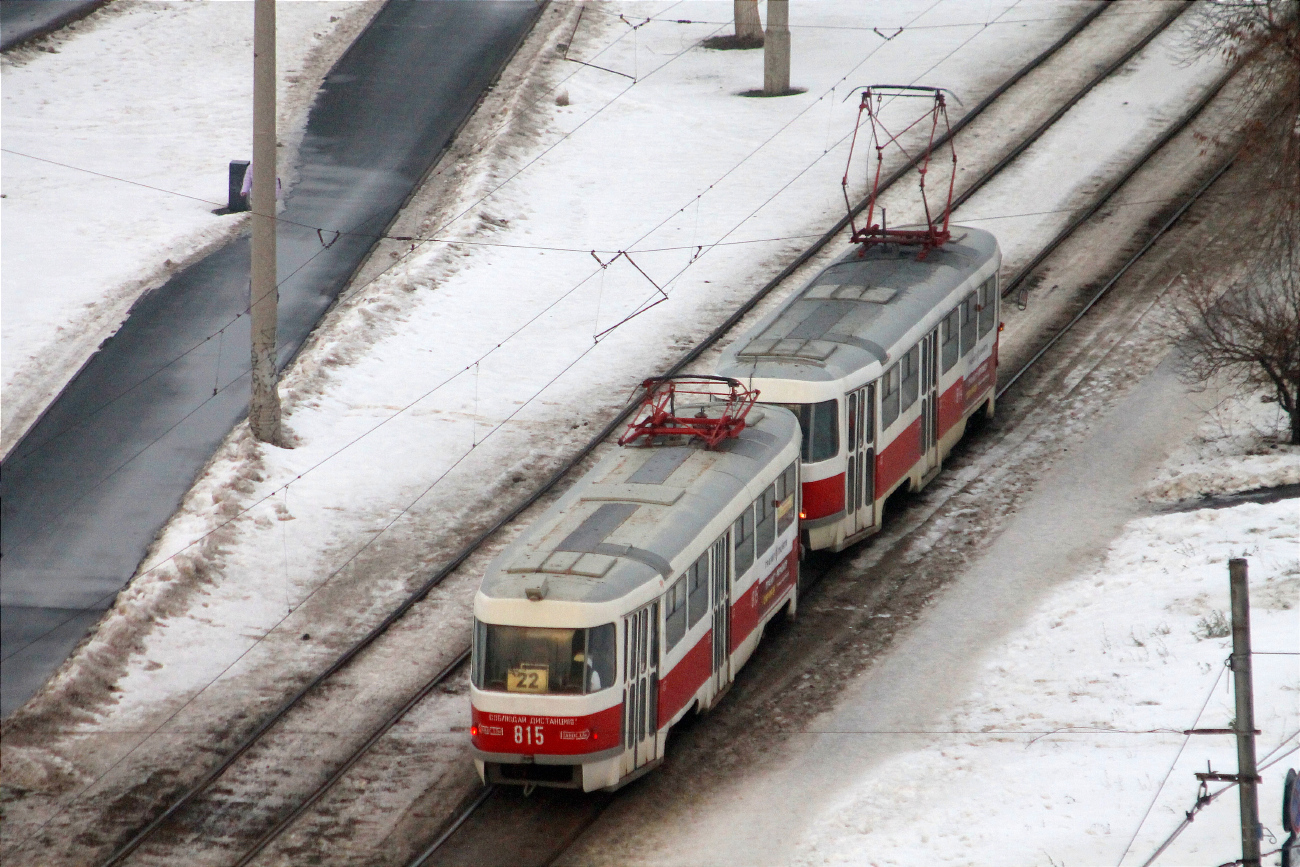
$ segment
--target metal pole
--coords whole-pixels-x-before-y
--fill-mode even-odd
[[[275,0],[254,0],[254,113],[252,184],[251,327],[252,387],[249,411],[250,429],[258,440],[279,445],[281,440],[280,409],[277,386],[276,355],[277,307],[278,297],[276,259],[276,187],[277,181]]]
[[[791,44],[788,24],[789,16],[789,0],[767,0],[767,24],[764,42],[764,96],[777,96],[787,94],[790,89],[790,62]]]
[[[1260,867],[1261,863],[1254,720],[1247,569],[1247,562],[1243,557],[1229,560],[1233,647],[1231,666],[1233,672],[1236,709],[1234,728],[1236,732],[1238,755],[1238,769],[1243,867]]]

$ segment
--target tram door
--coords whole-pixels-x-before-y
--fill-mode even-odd
[[[849,393],[846,405],[847,423],[848,465],[846,479],[846,508],[849,522],[848,533],[855,533],[874,525],[874,385],[868,385]]]
[[[658,672],[660,651],[659,638],[659,604],[656,600],[624,618],[624,747],[623,772],[628,773],[656,758]]]
[[[921,345],[921,390],[922,410],[921,443],[922,458],[927,471],[934,469],[939,464],[938,443],[938,389],[939,331],[937,328],[923,338]]]
[[[730,679],[730,606],[728,556],[729,549],[728,538],[726,534],[711,547],[712,601],[713,670],[715,695],[725,688]]]

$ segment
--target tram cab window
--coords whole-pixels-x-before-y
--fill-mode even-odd
[[[571,629],[496,625],[476,622],[473,673],[475,685],[480,689],[533,694],[579,694],[595,692],[612,686],[615,678],[615,625],[610,624],[588,629]]]
[[[707,611],[709,607],[709,556],[706,552],[687,570],[688,610],[689,626],[694,626]]]
[[[738,578],[744,574],[752,565],[754,558],[754,524],[752,504],[745,508],[740,517],[734,522],[732,530],[734,550],[734,575]]]
[[[942,323],[941,344],[941,368],[944,373],[948,372],[956,362],[959,356],[959,323],[960,315],[959,308],[954,308],[945,318]]]
[[[774,504],[776,493],[775,485],[770,485],[764,493],[756,500],[755,507],[757,518],[755,535],[756,539],[756,557],[762,557],[769,549],[775,540],[776,532],[776,510]]]
[[[668,589],[665,600],[666,648],[670,651],[685,634],[687,615],[687,604],[686,579],[684,575]]]
[[[885,374],[882,378],[882,393],[881,426],[882,432],[890,427],[900,414],[900,366],[896,363]]]
[[[799,420],[802,436],[802,460],[806,463],[813,463],[834,458],[839,452],[838,400],[830,400],[816,404],[776,404],[791,411]]]
[[[797,480],[796,471],[796,466],[793,462],[776,481],[776,499],[780,501],[777,511],[777,534],[783,533],[792,524],[796,517],[795,498]]]
[[[977,309],[977,293],[971,292],[962,302],[960,306],[961,314],[961,353],[963,357],[969,353],[976,343]]]
[[[900,359],[899,363],[901,374],[901,411],[905,411],[915,403],[919,394],[919,375],[920,349],[919,345],[910,350]]]
[[[996,316],[997,297],[996,292],[996,275],[985,281],[979,289],[978,333],[982,339],[993,327]]]

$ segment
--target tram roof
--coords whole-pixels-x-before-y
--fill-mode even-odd
[[[890,245],[872,246],[861,259],[856,246],[824,269],[788,301],[724,351],[717,373],[742,379],[769,378],[827,381],[842,379],[874,363],[885,365],[894,359],[889,352],[959,287],[999,253],[996,239],[990,232],[970,227],[952,227],[953,240],[918,260],[914,249]]]
[[[593,468],[489,566],[479,592],[492,599],[524,599],[545,580],[544,599],[596,603],[620,599],[647,582],[673,578],[687,567],[715,538],[698,539],[737,496],[754,497],[760,492],[749,490],[762,472],[790,450],[790,460],[797,459],[800,432],[795,415],[777,406],[751,409],[744,431],[710,450],[701,441],[675,437],[679,444],[620,447]]]

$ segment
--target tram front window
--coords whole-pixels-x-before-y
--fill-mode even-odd
[[[816,404],[775,404],[792,412],[799,420],[802,436],[802,446],[801,455],[803,463],[814,463],[835,457],[839,452],[838,434],[839,430],[838,415],[838,401],[834,399]]]
[[[532,694],[580,694],[596,692],[613,685],[615,668],[615,628],[613,624],[587,629],[571,629],[493,625],[479,622],[476,626],[473,669],[475,685],[482,689]]]

